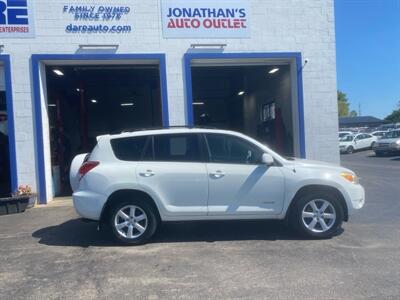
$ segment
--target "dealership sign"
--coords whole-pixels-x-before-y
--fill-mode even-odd
[[[34,35],[33,12],[32,1],[24,0],[0,0],[0,38],[3,38],[7,37],[11,38],[16,37],[33,37]]]
[[[162,16],[163,36],[166,38],[250,38],[250,6],[248,0],[233,0],[229,1],[213,0],[196,0],[192,1],[176,0],[162,0]]]
[[[98,33],[128,33],[132,31],[132,26],[126,22],[126,18],[132,11],[131,7],[122,5],[118,6],[96,5],[93,4],[89,5],[64,5],[62,9],[63,14],[70,16],[70,22],[64,26],[67,33],[89,33],[93,34]]]

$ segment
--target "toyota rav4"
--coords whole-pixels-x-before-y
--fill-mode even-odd
[[[195,128],[167,128],[169,129],[145,130],[97,137],[97,144],[90,154],[82,154],[75,157],[71,166],[70,180],[73,191],[73,201],[75,209],[82,217],[100,222],[101,227],[107,226],[118,241],[127,244],[141,244],[148,240],[155,232],[160,222],[177,221],[211,220],[276,219],[285,220],[302,235],[313,238],[329,238],[335,235],[349,216],[364,205],[364,190],[353,171],[331,164],[300,159],[287,159],[274,152],[265,145],[245,135],[231,131]]]

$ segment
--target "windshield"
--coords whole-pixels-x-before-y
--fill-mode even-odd
[[[384,136],[384,138],[388,139],[399,138],[400,138],[400,131],[393,131],[386,133]]]
[[[354,136],[351,135],[347,135],[343,137],[339,140],[342,141],[346,142],[353,141],[354,137]]]
[[[339,138],[341,138],[347,135],[349,135],[349,133],[339,133]]]

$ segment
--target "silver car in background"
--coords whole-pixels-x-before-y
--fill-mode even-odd
[[[400,153],[400,129],[398,130],[394,130],[387,133],[380,139],[376,142],[373,148],[374,152],[375,152],[376,156],[383,156],[384,154],[391,153]]]

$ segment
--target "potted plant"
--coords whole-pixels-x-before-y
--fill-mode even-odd
[[[11,197],[0,198],[0,215],[10,214],[24,212],[28,208],[30,208],[34,206],[36,202],[36,194],[32,192],[31,186],[26,185],[20,185],[17,190],[17,191],[13,193]]]

